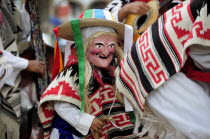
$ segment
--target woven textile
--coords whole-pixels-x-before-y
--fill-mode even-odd
[[[204,46],[209,47],[210,41],[210,24],[207,23],[210,21],[209,12],[209,0],[193,1],[188,0],[178,5],[166,13],[162,16],[149,28],[142,35],[136,42],[131,49],[126,55],[122,61],[117,71],[116,70],[117,79],[116,83],[119,90],[121,92],[128,98],[138,113],[138,116],[143,117],[144,106],[146,98],[151,91],[157,88],[163,84],[173,75],[180,71],[184,64],[187,58],[188,48],[193,47],[194,44],[196,44]]]

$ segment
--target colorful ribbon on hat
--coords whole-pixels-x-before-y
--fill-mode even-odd
[[[76,49],[78,57],[78,61],[79,75],[79,79],[80,93],[81,103],[81,107],[80,112],[83,111],[84,111],[84,74],[85,68],[84,64],[85,56],[84,52],[83,43],[80,27],[80,23],[78,19],[74,19],[76,20],[72,20],[70,21],[72,28],[72,30],[73,34],[76,47]]]
[[[114,20],[113,16],[112,15],[109,11],[101,9],[88,9],[90,10],[86,10],[81,16],[80,14],[80,18],[96,18],[110,20]]]

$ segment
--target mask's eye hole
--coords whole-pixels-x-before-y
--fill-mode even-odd
[[[102,48],[102,45],[96,45],[96,48]]]
[[[114,48],[114,45],[110,45],[109,48]]]
[[[97,48],[102,48],[103,46],[103,44],[101,43],[96,43],[95,46]]]

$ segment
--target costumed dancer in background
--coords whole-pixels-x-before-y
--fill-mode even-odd
[[[130,0],[114,0],[109,4],[107,5],[105,9],[110,11],[114,15],[115,19],[116,20],[120,22],[121,22],[125,21],[127,16],[129,15],[127,14],[135,14],[141,16],[145,15],[150,9],[149,5],[147,5],[147,2],[151,0],[141,0],[137,1],[133,0],[134,1]],[[157,0],[153,0],[155,1]]]
[[[158,13],[159,8],[159,4],[158,0],[130,0],[113,0],[105,9],[111,12],[114,16],[116,20],[120,22],[124,22],[126,24],[130,25],[135,29],[133,30],[138,32],[137,33],[141,34],[143,31],[153,23],[155,22],[158,16],[159,12]]]
[[[122,22],[126,24],[131,25],[134,29],[139,35],[142,33],[150,26],[155,22],[159,15],[162,15],[163,13],[177,4],[181,3],[184,0],[114,0],[108,5],[107,5],[105,9],[111,12],[114,16],[117,21]]]
[[[116,85],[119,90],[129,101],[133,107],[136,113],[136,122],[139,122],[144,125],[143,130],[140,135],[147,134],[152,138],[154,137],[176,139],[206,139],[210,138],[210,121],[209,117],[210,111],[209,107],[210,103],[210,79],[210,35],[209,37],[210,27],[209,23],[210,19],[210,1],[206,0],[187,0],[168,11],[155,22],[152,26],[148,28],[134,44],[131,49],[124,58],[121,63],[119,69],[116,70]],[[145,106],[145,101],[147,105]]]
[[[132,40],[133,36],[132,27],[124,24],[113,21],[111,13],[105,10],[98,9],[88,10],[81,14],[81,19],[72,20],[71,22],[67,22],[55,29],[57,36],[67,40],[75,40],[77,56],[71,58],[67,63],[63,71],[59,73],[55,79],[53,80],[44,93],[40,101],[38,111],[41,122],[46,131],[44,137],[53,139],[70,138],[86,138],[90,139],[113,138],[137,138],[136,134],[133,134],[134,124],[130,121],[130,117],[125,111],[123,100],[121,94],[116,92],[114,72],[118,63],[123,56],[123,52],[122,48],[126,48],[128,46],[128,42],[132,44]],[[122,40],[124,40],[124,45],[123,47]]]
[[[22,18],[26,13],[26,11],[21,13],[15,6],[13,2],[9,0],[1,0],[0,3],[0,35],[2,42],[3,50],[2,48],[2,53],[7,62],[13,69],[11,74],[0,81],[1,86],[3,86],[0,91],[0,102],[1,106],[0,113],[0,135],[1,139],[20,139],[19,134],[20,135],[19,131],[21,115],[21,103],[24,101],[21,101],[21,94],[23,90],[21,90],[20,85],[21,80],[20,71],[25,69],[31,72],[36,72],[44,75],[44,64],[45,63],[33,60],[28,60],[19,57],[19,53],[17,45],[17,42],[21,41],[25,37],[29,34],[26,29],[25,23],[26,18]],[[28,100],[23,100],[26,101]]]
[[[54,1],[54,3],[55,11],[54,16],[50,17],[50,22],[52,25],[53,26],[52,29],[70,20],[71,17],[72,19],[72,10],[71,5],[70,5],[68,0],[57,0],[59,1]],[[66,44],[66,41],[62,39],[58,39],[59,45],[62,53],[63,51],[64,53],[64,48]],[[53,31],[52,33],[52,37],[54,37],[53,35]]]

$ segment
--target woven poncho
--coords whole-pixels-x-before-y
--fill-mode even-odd
[[[167,12],[156,21],[152,26],[148,28],[134,44],[132,48],[126,55],[122,61],[119,68],[116,72],[117,78],[116,85],[121,93],[122,92],[124,96],[126,96],[133,106],[138,113],[138,117],[143,117],[144,106],[146,98],[150,92],[156,89],[163,84],[173,75],[180,71],[184,64],[188,56],[188,52],[189,48],[195,45],[200,45],[206,47],[210,47],[210,23],[209,25],[210,18],[209,14],[210,12],[210,8],[209,10],[210,3],[208,0],[192,1],[188,0],[176,6]]]

